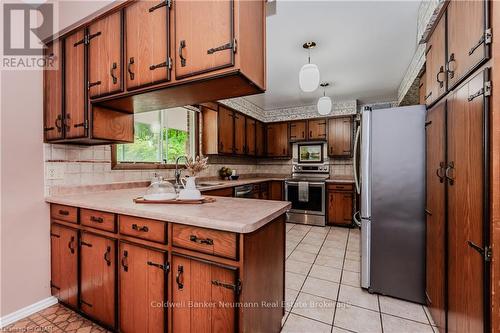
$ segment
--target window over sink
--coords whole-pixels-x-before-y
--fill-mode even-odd
[[[112,169],[149,169],[170,168],[175,164],[175,160],[180,156],[196,157],[198,145],[198,114],[193,107],[179,107],[173,108],[134,114],[134,142],[127,144],[118,144],[113,146],[112,151]]]

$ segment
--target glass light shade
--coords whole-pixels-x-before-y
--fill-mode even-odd
[[[324,96],[318,100],[317,107],[319,114],[323,115],[327,115],[331,112],[332,106],[332,101],[330,97]]]
[[[305,92],[311,92],[315,91],[318,87],[320,82],[320,75],[319,70],[317,65],[308,63],[303,66],[302,67],[299,74],[299,82],[301,90]]]

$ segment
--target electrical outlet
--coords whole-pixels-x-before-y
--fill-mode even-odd
[[[52,180],[63,179],[64,177],[65,168],[63,164],[48,164],[46,168],[46,179],[48,180]]]

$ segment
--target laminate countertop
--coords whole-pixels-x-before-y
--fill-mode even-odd
[[[287,211],[291,207],[291,203],[284,201],[265,200],[222,197],[216,197],[216,202],[201,204],[135,204],[132,199],[144,195],[146,188],[130,188],[124,189],[76,194],[54,195],[46,197],[46,202],[83,208],[153,219],[194,226],[241,233],[250,233],[262,227]]]

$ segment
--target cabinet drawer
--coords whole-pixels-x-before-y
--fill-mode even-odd
[[[89,226],[94,228],[112,232],[116,232],[115,223],[115,214],[111,213],[92,210],[86,209],[80,209],[80,221],[82,225]]]
[[[328,186],[328,190],[333,190],[348,191],[352,191],[353,189],[353,184],[329,184]]]
[[[151,241],[165,244],[167,239],[167,223],[162,221],[153,220],[129,216],[125,216],[119,215],[119,230],[121,234],[135,237]]]
[[[233,259],[237,259],[237,235],[231,232],[219,231],[210,229],[174,224],[172,232],[172,242],[174,246],[185,248],[209,254]]]
[[[73,207],[55,204],[51,204],[51,218],[63,221],[77,224],[78,222],[78,209],[77,207]]]

